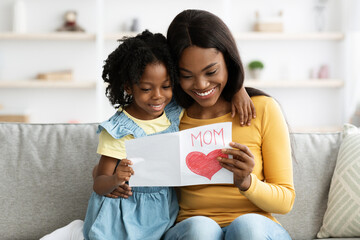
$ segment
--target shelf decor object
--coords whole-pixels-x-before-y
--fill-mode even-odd
[[[0,109],[0,122],[22,122],[26,123],[30,122],[30,115],[28,111],[26,110],[20,110],[22,111],[14,110],[8,110],[4,108],[2,109]]]
[[[26,6],[24,2],[25,1],[20,0],[16,0],[13,7],[13,32],[18,33],[25,33],[26,31],[26,21],[27,23],[26,14]]]
[[[40,73],[37,75],[37,79],[39,80],[46,81],[72,81],[73,79],[73,74],[71,70],[64,70],[66,71],[50,72],[44,73]]]
[[[278,16],[271,18],[265,18],[261,17],[259,12],[258,11],[255,13],[256,17],[256,21],[254,27],[254,31],[261,32],[282,32],[283,30],[283,23],[282,16],[283,14],[281,10],[278,14]]]
[[[57,31],[61,31],[78,32],[85,32],[85,31],[82,27],[77,24],[77,12],[75,11],[66,11],[64,15],[64,25],[57,29]]]

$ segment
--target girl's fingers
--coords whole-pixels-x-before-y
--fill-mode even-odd
[[[231,104],[231,117],[233,118],[234,117],[236,113],[236,109],[234,104]]]
[[[244,114],[243,119],[243,124],[248,124],[248,118],[249,114],[248,116],[248,111],[247,107],[243,107],[242,110],[243,108],[243,116]]]
[[[248,111],[247,121],[247,125],[250,126],[251,125],[251,121],[253,118],[253,116],[251,106],[248,106],[247,113]]]
[[[119,164],[121,166],[126,166],[134,164],[129,160],[127,159],[122,159]]]
[[[252,118],[254,118],[255,120],[256,116],[256,110],[254,105],[252,101],[250,105],[250,106],[252,114]]]
[[[238,109],[239,113],[240,121],[240,125],[243,126],[244,124],[244,112],[242,108],[240,108]]]

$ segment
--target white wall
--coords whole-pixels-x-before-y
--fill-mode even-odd
[[[184,9],[193,8],[208,10],[220,16],[229,26],[234,33],[250,31],[255,17],[254,12],[258,10],[264,15],[270,16],[282,9],[284,22],[284,32],[312,32],[316,31],[314,8],[315,0],[252,0],[185,0],[179,1],[157,0],[148,1],[142,0],[105,0],[103,33],[118,32],[130,25],[133,18],[138,18],[141,30],[148,29],[152,31],[165,33],[169,24],[175,15]],[[40,41],[0,40],[0,79],[14,80],[34,78],[39,71],[52,71],[72,68],[76,79],[80,81],[101,80],[97,67],[95,43],[90,41],[49,41]],[[335,41],[282,40],[252,41],[240,40],[238,45],[244,64],[255,58],[263,60],[266,66],[263,75],[264,80],[279,80],[296,81],[308,79],[311,69],[317,69],[322,64],[329,65],[331,78],[344,79],[343,43]],[[83,122],[96,121],[95,110],[95,90],[32,90],[0,89],[0,104],[7,106],[19,106],[32,109],[34,113],[33,121],[40,122],[44,121],[61,122],[76,119]],[[264,89],[279,100],[291,125],[296,128],[309,127],[324,127],[341,126],[345,119],[343,111],[344,99],[342,89],[288,89]],[[29,32],[51,32],[62,24],[62,15],[67,10],[73,9],[78,11],[78,23],[89,32],[96,33],[96,0],[73,0],[26,0],[28,20],[27,28]],[[325,31],[343,31],[343,0],[330,0],[327,5]],[[12,7],[14,0],[1,0],[0,5],[0,32],[11,31]],[[116,47],[117,43],[106,40],[103,59]],[[113,111],[106,102],[106,119]],[[60,111],[49,110],[49,104]]]

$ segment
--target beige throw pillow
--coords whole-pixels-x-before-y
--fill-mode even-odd
[[[360,237],[360,156],[360,130],[356,127],[347,123],[344,127],[343,136],[343,140],[340,147],[336,164],[330,187],[327,209],[325,213],[322,226],[317,235],[318,238],[341,237]]]

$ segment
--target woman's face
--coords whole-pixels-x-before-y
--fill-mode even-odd
[[[228,80],[228,73],[223,54],[215,48],[202,48],[195,46],[191,46],[184,50],[179,61],[180,80],[180,84],[183,90],[194,99],[197,104],[204,108],[215,106],[218,101],[221,97],[221,94]]]

